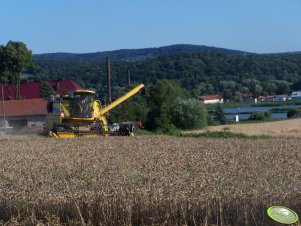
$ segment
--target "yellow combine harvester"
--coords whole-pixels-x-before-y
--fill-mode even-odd
[[[96,95],[94,91],[86,90],[79,90],[71,92],[56,98],[48,102],[47,110],[45,127],[45,131],[50,137],[66,138],[70,138],[82,136],[120,135],[132,135],[133,129],[134,129],[132,124],[120,124],[114,131],[110,131],[105,115],[109,111],[140,91],[144,86],[142,83],[130,91],[107,106],[102,106],[101,102],[96,99]]]

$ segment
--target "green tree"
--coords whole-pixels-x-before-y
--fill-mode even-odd
[[[289,85],[287,81],[279,80],[274,81],[276,82],[277,88],[276,93],[279,94],[287,94],[290,90],[290,89]]]
[[[3,83],[8,83],[9,81],[9,76],[8,63],[6,58],[5,57],[5,46],[1,45],[0,48],[0,81],[3,85]]]
[[[225,89],[223,93],[223,97],[225,100],[225,101],[233,99],[233,94],[231,90],[229,89]]]
[[[240,93],[245,94],[249,92],[249,88],[244,86],[242,86],[240,90]]]
[[[172,108],[171,115],[172,116],[171,120],[172,122],[177,128],[182,129],[199,129],[203,128],[208,125],[207,124],[207,113],[205,108],[201,107],[200,103],[198,100],[194,99],[182,100],[184,99],[177,98]]]
[[[257,84],[256,84],[253,92],[256,96],[260,96],[263,90],[262,86],[261,86]]]
[[[184,98],[184,91],[177,83],[173,81],[163,80],[159,80],[154,86],[150,88],[148,100],[148,104],[150,109],[147,115],[146,128],[153,131],[158,130],[164,132],[168,130],[173,127],[171,120],[171,108],[177,98]]]
[[[294,83],[292,88],[294,89],[292,90],[301,90],[301,78],[300,78]]]
[[[296,109],[290,109],[287,113],[287,118],[291,118],[299,113],[298,112]]]
[[[263,90],[268,94],[273,95],[275,94],[277,89],[277,85],[274,83],[270,81],[268,81],[264,83],[263,86]]]
[[[218,104],[214,113],[214,117],[216,121],[217,121],[221,124],[223,125],[226,124],[226,119],[224,111],[221,106],[222,105]]]
[[[0,61],[1,59],[0,68],[0,76],[1,82],[11,82],[15,84],[16,84],[16,97],[20,99],[20,95],[19,86],[21,73],[25,70],[34,67],[34,63],[31,51],[27,49],[26,45],[25,44],[21,42],[17,42],[9,41],[6,46],[1,46],[0,51]]]
[[[41,83],[40,92],[40,97],[43,98],[49,98],[50,96],[55,94],[55,92],[53,88],[48,82],[44,81]]]
[[[240,92],[236,91],[233,97],[233,101],[238,102],[242,102],[242,96]]]
[[[262,87],[260,85],[260,81],[259,81],[255,79],[245,79],[243,80],[242,81],[242,85],[248,88],[250,92],[251,92],[257,95],[261,95],[260,94],[262,91]]]
[[[141,121],[144,123],[146,119],[146,116],[148,109],[146,105],[146,100],[145,96],[141,96],[140,94],[137,94],[132,97],[111,110],[109,113],[108,117],[108,121],[111,123],[117,122],[132,121]],[[114,90],[113,96],[117,98],[122,96],[123,95],[127,92],[128,92],[129,88],[126,89],[118,87],[119,88]],[[130,89],[133,88],[139,84],[132,84]]]

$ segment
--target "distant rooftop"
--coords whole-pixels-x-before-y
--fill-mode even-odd
[[[42,81],[22,81],[20,85],[20,93],[21,99],[33,99],[40,98],[40,90]],[[59,80],[51,80],[47,81],[53,88],[55,90],[56,94],[61,94],[65,91],[72,91],[80,89],[85,89],[73,81],[71,80],[57,79]],[[4,97],[5,100],[16,100],[16,85],[12,84],[8,84],[10,85],[3,85],[3,89]],[[0,92],[0,99],[2,99],[2,92]],[[1,85],[0,88],[1,90]]]
[[[21,100],[10,100],[4,101],[5,116],[29,116],[44,115],[46,114],[47,104],[48,101],[44,99],[25,99]],[[4,112],[3,111],[3,107],[1,103],[0,106],[0,115],[2,116]]]
[[[203,96],[198,97],[203,100],[211,100],[222,99],[224,98],[218,95],[205,95]]]

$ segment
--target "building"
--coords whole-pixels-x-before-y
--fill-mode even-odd
[[[24,99],[22,100],[11,100],[3,101],[3,104],[0,104],[0,119],[2,123],[5,115],[5,123],[14,128],[14,132],[26,126],[40,126],[44,124],[46,118],[47,100],[43,99]],[[3,107],[4,104],[4,109]]]
[[[26,80],[21,82],[20,87],[20,93],[21,99],[35,99],[40,98],[40,95],[41,81],[30,81]],[[71,80],[57,79],[59,80],[51,80],[47,81],[53,88],[56,93],[57,94],[61,94],[65,91],[71,91],[80,89],[84,89],[79,85]],[[10,85],[3,85],[3,88],[4,100],[16,100],[16,85],[12,84],[8,84]],[[2,100],[2,92],[0,92],[0,100]]]
[[[201,103],[206,104],[212,104],[219,103],[223,103],[223,97],[222,97],[218,95],[203,95],[205,96],[201,96],[199,97],[201,101]]]
[[[301,91],[293,91],[290,97],[291,97],[292,100],[301,100]]]
[[[259,96],[258,99],[259,102],[274,102],[275,100],[275,96]]]
[[[280,103],[280,101],[284,102],[289,100],[289,99],[288,95],[284,94],[280,95],[276,95],[274,98],[275,101],[279,101]]]

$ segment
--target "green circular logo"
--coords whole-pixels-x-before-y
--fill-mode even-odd
[[[270,218],[275,221],[279,223],[286,224],[293,224],[297,222],[298,221],[298,217],[297,213],[290,209],[286,207],[282,206],[273,206],[269,208],[268,207],[267,213]]]

